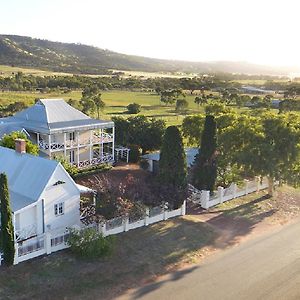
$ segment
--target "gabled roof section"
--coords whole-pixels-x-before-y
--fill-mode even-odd
[[[5,173],[8,178],[8,183],[12,208],[14,212],[28,205],[37,201],[45,188],[49,180],[59,164],[56,160],[50,160],[28,154],[21,154],[11,149],[5,148],[0,146],[0,173]]]

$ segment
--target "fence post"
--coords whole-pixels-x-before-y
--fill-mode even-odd
[[[186,215],[186,201],[185,199],[181,207],[181,215]]]
[[[235,183],[233,183],[233,199],[237,198],[236,197],[237,191],[237,184]]]
[[[223,203],[224,188],[222,186],[218,186],[218,195],[219,203]]]
[[[14,244],[15,250],[14,261],[14,265],[18,264],[19,263],[18,256],[19,258],[18,253],[18,243],[16,243]],[[3,253],[2,255],[2,260],[3,258]],[[1,266],[1,262],[0,264]]]
[[[167,215],[168,211],[164,208],[163,215],[163,219],[166,220],[168,219],[168,213]]]
[[[150,213],[149,208],[146,208],[145,222],[145,226],[148,226],[149,224],[149,217]]]
[[[256,184],[256,191],[259,192],[260,190],[260,178],[257,176],[255,176]]]
[[[106,230],[106,222],[104,223],[98,223],[98,224],[97,228],[99,233],[100,233],[105,237],[107,235]]]
[[[124,224],[124,230],[126,233],[129,229],[129,219],[127,216],[124,221],[125,221]]]
[[[46,252],[46,254],[51,254],[52,251],[51,246],[51,234],[50,232],[46,232],[44,236],[44,240]]]
[[[249,194],[248,193],[248,190],[249,180],[246,179],[244,180],[245,184],[245,195]]]
[[[210,191],[202,190],[201,193],[201,205],[204,209],[208,209],[209,207],[209,201],[210,195]]]

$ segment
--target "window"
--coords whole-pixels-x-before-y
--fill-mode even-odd
[[[63,215],[64,213],[64,204],[63,202],[61,203],[55,204],[54,207],[54,212],[55,216]]]
[[[75,139],[75,132],[70,132],[69,135],[69,139],[70,141],[74,141]]]

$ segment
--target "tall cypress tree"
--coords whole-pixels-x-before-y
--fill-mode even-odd
[[[176,208],[181,206],[184,200],[185,195],[185,191],[187,187],[187,170],[186,157],[183,145],[182,137],[179,129],[175,126],[169,126],[166,130],[164,135],[160,154],[159,167],[159,172],[158,177],[161,184],[168,190],[169,198],[173,200],[174,206]]]
[[[13,265],[15,252],[14,243],[14,231],[12,219],[12,212],[10,206],[7,175],[3,174],[3,172],[0,176],[0,200],[1,222],[1,232],[2,246],[4,262],[7,265]]]
[[[216,123],[213,116],[208,115],[205,120],[204,129],[202,135],[200,148],[195,160],[195,162],[192,171],[192,182],[194,186],[200,190],[208,190],[212,192],[214,190],[217,174],[216,150],[217,146],[216,131]]]

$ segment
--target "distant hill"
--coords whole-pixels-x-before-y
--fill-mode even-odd
[[[286,75],[291,73],[300,71],[292,68],[290,69],[275,68],[242,62],[193,62],[170,60],[157,59],[123,54],[90,46],[80,44],[56,42],[28,37],[12,35],[0,35],[0,64],[22,67],[28,67],[61,72],[88,74],[108,74],[110,69],[134,71],[153,72],[175,72],[198,73],[216,73],[221,72],[266,75]]]

